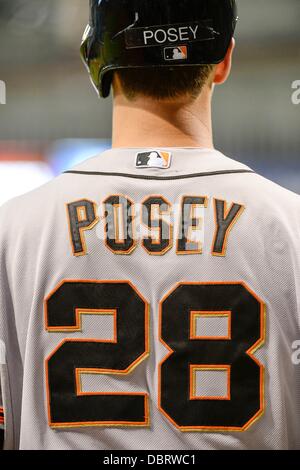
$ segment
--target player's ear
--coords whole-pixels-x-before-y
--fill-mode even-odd
[[[226,81],[230,74],[232,63],[232,59],[233,53],[235,46],[235,40],[236,39],[232,38],[231,43],[227,51],[226,55],[224,59],[221,63],[217,65],[215,69],[215,73],[213,81],[213,83],[218,84],[222,84]]]
[[[117,71],[114,71],[113,75],[113,79],[112,83],[114,95],[121,94],[122,90],[121,80],[120,79],[119,75]]]

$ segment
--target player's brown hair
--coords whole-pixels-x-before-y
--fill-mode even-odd
[[[152,98],[156,100],[161,100],[174,99],[188,95],[196,98],[201,92],[205,83],[209,80],[214,67],[213,65],[202,65],[200,66],[166,67],[141,68],[121,69],[116,72],[120,80],[123,92],[128,100],[133,100],[140,95]]]

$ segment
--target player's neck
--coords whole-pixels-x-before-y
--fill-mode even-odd
[[[141,147],[192,147],[213,148],[213,144],[211,114],[211,89],[204,90],[197,99],[175,103],[167,102],[156,102],[150,99],[144,98],[138,98],[133,101],[128,101],[121,93],[115,93],[114,100],[113,131],[113,147],[117,148],[124,147],[138,148]]]

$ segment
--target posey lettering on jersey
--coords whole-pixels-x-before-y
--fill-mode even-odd
[[[138,244],[150,255],[164,255],[175,246],[177,255],[203,254],[205,218],[210,201],[214,210],[214,231],[212,235],[211,254],[215,256],[226,256],[229,236],[234,226],[244,210],[244,205],[234,202],[230,205],[224,200],[213,198],[211,202],[207,196],[183,196],[179,204],[172,204],[164,197],[160,195],[151,195],[145,198],[139,205],[126,196],[118,194],[108,196],[99,207],[95,202],[88,199],[83,199],[67,203],[67,214],[72,252],[74,256],[85,256],[88,252],[86,232],[95,229],[98,238],[102,239],[108,250],[115,254],[124,255],[130,255],[137,248]]]
[[[0,429],[4,427],[4,410],[1,406],[0,409]]]

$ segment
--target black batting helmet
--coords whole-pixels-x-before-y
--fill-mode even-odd
[[[112,79],[112,72],[117,69],[147,67],[173,67],[191,65],[218,64],[224,59],[235,30],[237,18],[236,0],[90,0],[90,22],[84,34],[81,49],[82,57],[89,71],[92,81],[100,96],[105,97],[109,96]]]

